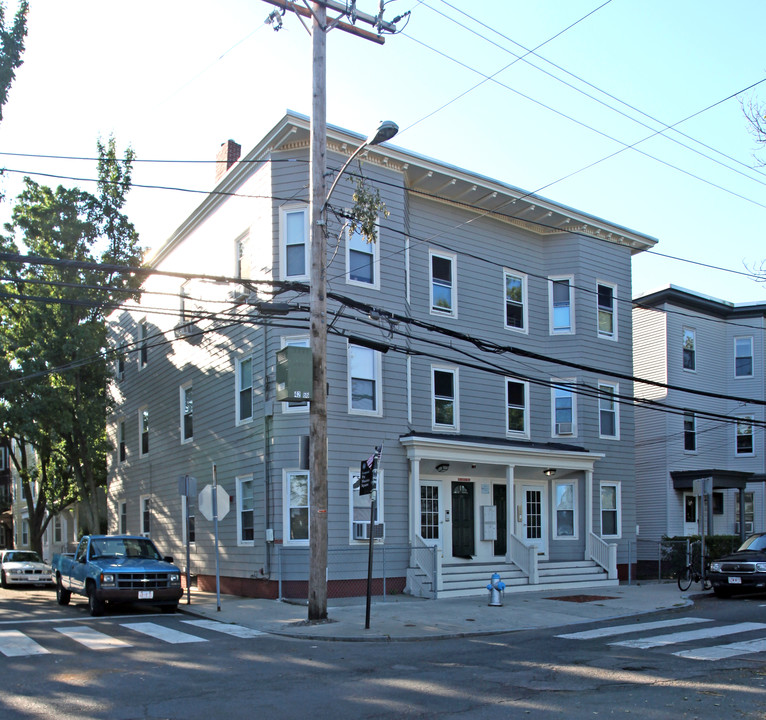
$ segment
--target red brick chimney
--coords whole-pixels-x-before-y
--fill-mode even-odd
[[[230,139],[221,145],[216,160],[216,183],[221,179],[231,166],[237,162],[241,154],[241,146]]]

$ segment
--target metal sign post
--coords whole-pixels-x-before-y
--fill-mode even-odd
[[[213,491],[212,495],[215,548],[216,586],[217,611],[221,611],[220,590],[219,557],[218,515],[218,496],[217,473],[217,467],[214,462],[212,466],[213,480]]]

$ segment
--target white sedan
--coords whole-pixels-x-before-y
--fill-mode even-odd
[[[51,566],[44,563],[36,552],[25,550],[2,550],[0,554],[0,580],[3,588],[17,584],[53,584],[55,580]]]

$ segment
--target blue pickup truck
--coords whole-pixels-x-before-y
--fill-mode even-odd
[[[87,596],[90,614],[95,617],[104,613],[105,603],[142,603],[159,606],[163,612],[174,612],[182,595],[181,572],[172,562],[172,558],[161,556],[153,542],[142,536],[126,536],[90,535],[82,538],[75,553],[55,554],[51,563],[55,577],[58,605],[68,605],[72,593]]]

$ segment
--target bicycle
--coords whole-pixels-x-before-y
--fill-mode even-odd
[[[679,589],[683,592],[687,591],[693,582],[698,582],[702,584],[702,590],[709,590],[712,586],[710,581],[705,574],[694,568],[691,563],[677,572],[677,582]]]

